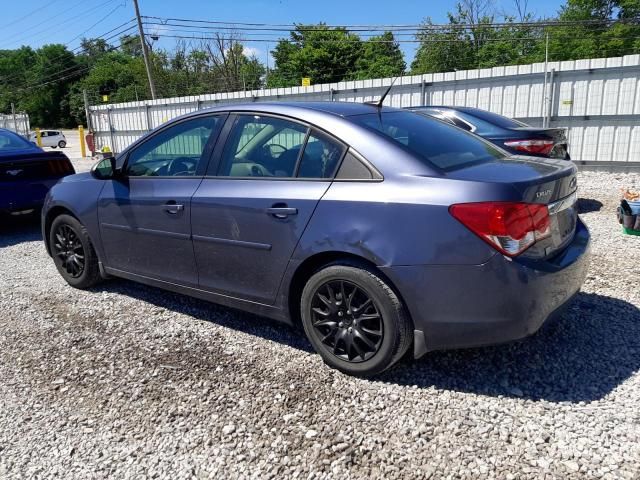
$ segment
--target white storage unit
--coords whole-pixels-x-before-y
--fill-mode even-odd
[[[16,113],[15,115],[11,114],[0,114],[0,128],[4,128],[15,132],[27,138],[29,137],[30,127],[29,118],[28,114],[24,113]]]
[[[544,63],[399,77],[384,104],[396,107],[409,107],[429,104],[478,107],[521,120],[536,126],[564,127],[568,129],[570,154],[574,160],[616,162],[640,162],[640,54],[621,57],[548,63],[545,81]],[[225,104],[270,101],[341,101],[362,102],[377,98],[393,80],[388,78],[298,87],[245,91],[96,106],[90,108],[91,124],[95,131],[98,148],[108,144],[116,153],[148,131],[173,118],[196,110]]]

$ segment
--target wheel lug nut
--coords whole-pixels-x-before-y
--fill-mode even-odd
[[[343,316],[343,312],[341,311],[339,311],[338,314],[339,317],[342,317]]]
[[[349,327],[348,331],[350,334],[353,330],[351,327]]]

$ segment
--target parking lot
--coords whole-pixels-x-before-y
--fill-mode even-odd
[[[325,478],[474,478],[637,478],[640,465],[640,238],[622,235],[614,214],[621,186],[640,186],[640,175],[584,173],[579,176],[582,215],[593,235],[592,266],[582,292],[564,317],[523,342],[496,347],[428,354],[419,361],[407,361],[373,381],[350,378],[324,366],[302,334],[270,321],[197,300],[120,280],[112,280],[90,291],[76,291],[65,284],[46,255],[37,222],[23,220],[0,224],[0,478],[145,478],[159,476],[174,478],[276,477]]]

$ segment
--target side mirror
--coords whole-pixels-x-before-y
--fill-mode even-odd
[[[110,156],[101,160],[94,165],[91,170],[92,175],[96,178],[104,180],[111,179],[116,179],[122,176],[121,170],[117,168],[116,163],[116,159],[114,156]]]

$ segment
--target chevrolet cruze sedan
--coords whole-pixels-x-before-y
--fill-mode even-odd
[[[309,340],[327,364],[351,375],[376,375],[393,365],[411,349],[416,358],[432,350],[486,345],[518,339],[533,333],[580,290],[588,265],[589,234],[576,212],[576,168],[570,162],[510,155],[477,136],[433,118],[406,111],[352,103],[258,103],[198,111],[169,122],[131,145],[115,159],[102,160],[91,172],[65,178],[50,191],[41,217],[46,246],[60,274],[73,287],[86,288],[107,277],[124,278],[303,326]]]

